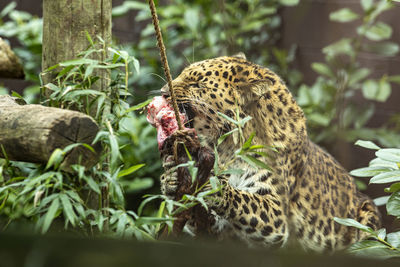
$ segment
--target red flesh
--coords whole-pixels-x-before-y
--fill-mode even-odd
[[[163,144],[166,138],[173,134],[178,129],[178,125],[176,120],[174,111],[171,104],[162,96],[156,96],[153,100],[147,107],[148,114],[147,117],[147,121],[152,125],[157,128],[157,136],[158,146],[161,151],[161,149]],[[186,123],[186,118],[185,114],[179,113],[182,123]]]

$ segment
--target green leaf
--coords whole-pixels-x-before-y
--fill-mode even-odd
[[[396,232],[390,233],[387,235],[387,242],[393,246],[393,247],[400,248],[400,231]]]
[[[43,234],[47,232],[52,222],[53,221],[58,210],[60,205],[59,200],[58,198],[55,198],[49,208],[44,218],[44,222],[42,226],[42,234]]]
[[[54,92],[59,91],[62,89],[58,87],[52,83],[49,83],[44,86],[45,88]]]
[[[96,66],[92,65],[88,65],[85,71],[84,77],[85,81],[89,76],[91,76],[94,70],[94,67]]]
[[[214,145],[214,156],[215,156],[213,168],[215,176],[216,175],[218,175],[220,170],[219,167],[218,163],[219,161],[219,156],[218,152],[217,147],[218,146]]]
[[[356,145],[366,148],[370,149],[379,150],[380,148],[380,147],[376,145],[376,144],[371,141],[357,140],[355,144]]]
[[[175,167],[175,168],[186,167],[187,167],[192,179],[192,183],[197,179],[198,169],[199,168],[195,167],[195,161],[193,161],[192,162],[191,157],[189,157],[189,161],[188,161],[185,163],[180,164],[176,166]],[[188,151],[186,150],[188,156],[190,155]]]
[[[118,218],[117,222],[116,233],[121,236],[123,236],[125,231],[126,226],[129,222],[127,215],[120,212],[123,214],[118,214]]]
[[[400,180],[400,171],[390,171],[392,172],[387,172],[377,175],[370,179],[370,183],[377,184],[382,184],[386,183],[399,182]]]
[[[366,68],[360,68],[351,73],[351,74],[349,77],[349,86],[351,86],[355,85],[362,80],[369,76],[371,72],[370,69]]]
[[[91,65],[96,65],[100,62],[97,60],[86,58],[79,58],[81,59],[76,59],[65,61],[60,63],[60,66],[66,67],[71,66],[86,65],[90,64]]]
[[[373,5],[373,0],[361,0],[361,5],[364,11],[368,11]]]
[[[391,95],[391,91],[392,91],[390,83],[385,79],[387,78],[382,78],[379,82],[379,88],[378,93],[376,96],[376,100],[380,102],[386,102],[386,101],[389,97]]]
[[[386,208],[389,215],[392,215],[400,218],[400,191],[397,191],[391,195],[386,205]],[[400,180],[400,172],[399,174],[399,182]]]
[[[197,29],[199,24],[199,10],[195,8],[188,8],[190,9],[186,9],[184,13],[184,18],[186,26],[188,26],[193,33],[197,33]]]
[[[8,5],[4,7],[0,14],[0,18],[2,18],[9,14],[12,10],[14,10],[17,5],[15,1],[13,1],[8,4]]]
[[[85,179],[90,188],[95,192],[100,195],[101,193],[99,185],[95,182],[93,178],[89,176],[88,176],[86,177],[85,178]]]
[[[44,211],[46,210],[50,203],[51,202],[55,199],[59,197],[59,193],[54,193],[42,199],[42,201],[41,201],[39,206],[39,210]]]
[[[384,160],[379,158],[374,158],[376,159],[371,160],[369,164],[369,166],[376,166],[385,167],[389,168],[393,170],[398,170],[399,168],[399,167],[396,163],[389,161]]]
[[[368,17],[368,22],[372,22],[380,15],[385,11],[390,9],[393,7],[393,3],[389,0],[390,1],[376,1],[374,7]]]
[[[222,135],[218,138],[217,145],[218,146],[229,136],[240,129],[236,128]]]
[[[357,177],[371,177],[380,174],[384,172],[392,171],[391,169],[383,167],[377,166],[371,166],[369,167],[361,168],[351,171],[350,174]]]
[[[112,15],[113,17],[117,17],[122,16],[126,14],[131,10],[146,10],[148,9],[148,5],[144,3],[142,3],[138,1],[131,1],[127,0],[129,1],[124,1],[122,5],[114,7],[112,10]]]
[[[376,198],[373,200],[375,205],[377,206],[381,206],[386,205],[388,200],[390,196],[384,196]]]
[[[139,217],[135,222],[135,224],[138,226],[147,224],[146,225],[158,224],[167,222],[175,220],[172,218],[148,217]]]
[[[349,253],[354,254],[359,256],[363,256],[371,258],[377,258],[384,259],[392,257],[399,257],[400,253],[397,251],[390,250],[388,247],[378,241],[372,240],[365,240],[354,244],[350,247],[348,249]]]
[[[69,198],[66,194],[62,193],[60,195],[60,199],[62,204],[64,213],[67,219],[68,220],[69,220],[72,225],[75,226],[75,223],[76,215],[73,209],[71,202]]]
[[[56,78],[59,78],[64,76],[68,74],[66,73],[68,73],[76,67],[74,66],[70,65],[72,66],[68,66],[64,68],[58,73]]]
[[[103,215],[104,214],[100,213],[99,214],[96,221],[97,225],[98,228],[100,232],[103,232],[104,221],[106,220]]]
[[[344,54],[349,56],[354,54],[354,49],[352,43],[352,39],[348,38],[344,38],[324,48],[323,49],[322,51],[328,56],[332,57],[333,56]]]
[[[69,153],[72,150],[77,147],[82,146],[86,148],[91,151],[91,152],[96,153],[94,149],[90,145],[81,143],[73,143],[75,144],[71,144],[67,146],[62,150],[64,153],[65,154]]]
[[[104,94],[104,92],[96,91],[98,90],[87,89],[81,90],[83,89],[78,89],[74,90],[71,90],[64,94],[64,97],[69,99],[73,99],[80,96],[96,95],[103,96]]]
[[[134,68],[137,74],[139,74],[140,70],[140,64],[138,60],[134,58],[133,57],[133,62]]]
[[[385,56],[392,56],[396,55],[399,51],[399,45],[393,42],[381,42],[379,43],[374,43],[364,44],[363,46],[363,50],[366,50],[364,51],[378,54]]]
[[[94,43],[88,31],[85,30],[85,34],[87,39],[93,48],[94,44]]]
[[[367,99],[375,100],[380,102],[384,102],[387,100],[391,93],[391,87],[389,83],[387,81],[385,77],[378,82],[370,79],[364,82],[364,84],[362,90],[364,97]]]
[[[86,212],[85,214],[85,210],[82,204],[78,203],[80,204],[76,204],[75,202],[74,208],[75,208],[77,212],[80,216],[81,219],[86,219],[87,217]]]
[[[61,149],[57,148],[52,153],[46,165],[45,170],[47,170],[51,167],[52,167],[53,165],[56,170],[60,165],[64,158],[64,153]]]
[[[111,132],[109,132],[109,136],[108,136],[110,144],[111,152],[111,158],[110,162],[111,172],[114,173],[115,169],[116,171],[118,160],[120,155],[118,142],[116,136]]]
[[[377,82],[375,80],[369,79],[370,80],[365,81],[363,85],[362,90],[364,98],[372,100],[375,100],[376,98],[377,93],[378,95],[379,86]]]
[[[359,16],[359,15],[348,8],[343,8],[341,9],[331,13],[330,16],[330,20],[343,23],[352,21],[360,17]]]
[[[123,170],[119,171],[118,176],[119,178],[125,176],[126,176],[138,170],[144,166],[146,165],[144,164],[138,164],[136,165],[130,167],[130,168]]]
[[[258,168],[266,169],[267,170],[272,171],[272,169],[265,163],[249,155],[240,155],[239,157],[241,158],[252,166]]]
[[[384,191],[388,193],[392,193],[395,192],[400,191],[400,183],[393,183],[395,184],[391,184],[391,185],[389,188],[385,188]],[[389,198],[389,196],[387,196],[385,197]]]
[[[14,91],[13,90],[11,96],[21,99],[23,99],[23,97],[18,93]]]
[[[375,153],[376,156],[381,159],[392,162],[396,163],[400,163],[400,149],[392,148],[384,148],[386,149],[381,149],[376,152]]]
[[[378,230],[377,233],[377,237],[380,239],[385,240],[386,236],[386,229],[384,228],[382,228]]]
[[[392,27],[382,22],[377,22],[376,24],[371,27],[367,28],[366,28],[362,26],[357,29],[358,34],[366,36],[369,40],[376,41],[380,41],[385,40],[390,38],[392,34]]]
[[[238,122],[232,118],[231,118],[228,116],[222,113],[218,112],[217,113],[218,115],[232,123],[239,126],[239,122]]]
[[[327,116],[323,114],[317,113],[311,113],[313,114],[309,114],[307,118],[309,121],[315,124],[323,126],[328,126],[330,123],[331,119]]]
[[[217,177],[216,176],[212,176],[212,178],[211,176],[209,180],[210,182],[211,188],[213,189],[217,188],[220,184],[220,183]]]
[[[250,148],[252,141],[255,135],[255,132],[254,132],[252,133],[251,133],[250,137],[246,140],[242,147],[242,149],[246,150]]]
[[[322,75],[324,75],[333,78],[334,76],[333,72],[332,71],[329,67],[329,66],[323,63],[312,63],[311,67],[312,67],[313,70]]]
[[[68,195],[69,195],[70,198],[74,200],[74,201],[79,203],[83,203],[83,201],[79,195],[74,191],[70,190],[64,192]]]
[[[279,2],[283,5],[288,6],[292,6],[299,5],[297,4],[301,1],[299,0],[279,0]]]
[[[246,116],[246,117],[239,121],[238,120],[238,125],[241,127],[243,127],[246,123],[252,119],[252,117],[250,116]]]
[[[311,91],[309,87],[303,84],[302,84],[299,89],[297,99],[298,104],[303,107],[306,106],[310,105],[313,103],[313,99],[311,93]]]
[[[140,216],[142,213],[142,211],[145,205],[150,202],[156,199],[160,198],[160,196],[158,195],[153,195],[146,198],[146,199],[141,202],[138,208],[137,214]]]
[[[363,225],[357,221],[353,219],[349,218],[342,218],[334,217],[334,221],[343,225],[348,226],[354,227],[361,230],[366,231],[364,232],[374,233],[373,229],[367,226]]]
[[[196,201],[202,205],[200,206],[203,206],[208,212],[208,207],[205,201],[202,196],[208,193],[207,191],[205,192],[201,192],[197,195],[199,196],[195,198],[195,202]]]

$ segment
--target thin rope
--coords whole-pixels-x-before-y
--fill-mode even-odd
[[[171,98],[172,104],[177,122],[179,130],[183,130],[182,122],[181,121],[177,104],[176,99],[175,93],[172,86],[172,80],[166,54],[166,50],[163,41],[162,34],[160,29],[159,22],[157,14],[155,5],[153,0],[149,0],[149,4],[152,16],[153,23],[155,30],[157,39],[157,43],[160,53],[160,55],[163,66],[164,71],[167,81]]]

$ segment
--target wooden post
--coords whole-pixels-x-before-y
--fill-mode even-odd
[[[107,56],[107,49],[111,41],[111,36],[112,0],[43,0],[43,48],[42,67],[43,71],[63,61],[77,58],[79,53],[87,49],[90,45],[87,36],[88,33],[93,40],[97,40],[97,36],[104,40],[104,53],[93,53],[93,59],[104,60]],[[95,74],[101,78],[91,88],[105,92],[109,81],[109,72],[106,70],[96,70]],[[91,195],[89,190],[87,198],[87,205],[93,208],[98,207],[98,195]],[[103,185],[101,202],[103,208],[108,208],[108,187]],[[53,73],[48,73],[42,76],[44,84],[52,82],[54,78]],[[106,100],[102,121],[104,121],[110,111],[110,101]],[[48,97],[50,92],[43,91],[44,95]],[[96,111],[89,112],[94,115]],[[107,221],[104,226],[107,228]]]
[[[56,148],[64,148],[70,144],[81,143],[85,143],[90,145],[97,135],[98,127],[96,123],[90,116],[74,111],[36,105],[19,105],[16,100],[8,96],[0,96],[0,157],[5,157],[11,160],[41,163],[46,163]],[[95,154],[87,148],[79,145],[67,154],[61,166],[64,170],[69,170],[69,166],[73,164],[80,164],[90,168],[97,162],[101,145],[98,143],[93,146],[96,152]]]
[[[52,66],[64,61],[77,58],[78,54],[87,49],[90,45],[86,35],[86,31],[94,41],[99,35],[105,42],[105,49],[111,42],[111,22],[112,0],[43,0],[43,50],[42,67],[43,71]],[[104,91],[108,83],[109,77],[107,70],[95,73],[100,76],[100,80],[95,84],[98,90]],[[108,55],[105,53],[93,53],[94,59],[102,60]],[[54,79],[49,73],[42,77],[45,84],[50,82]]]

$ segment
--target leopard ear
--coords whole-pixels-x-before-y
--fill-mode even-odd
[[[268,80],[261,80],[251,83],[244,84],[239,87],[241,90],[241,97],[239,103],[241,103],[245,109],[252,109],[255,107],[254,103],[256,103],[267,94],[267,92],[271,90],[271,82]]]
[[[257,99],[262,96],[264,95],[270,90],[272,86],[272,82],[270,80],[266,79],[265,80],[263,79],[264,80],[259,80],[244,84],[239,87],[242,91],[243,93],[248,94],[253,96]]]
[[[242,52],[240,52],[232,56],[233,57],[247,60],[246,55]]]

